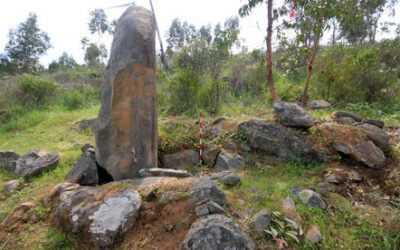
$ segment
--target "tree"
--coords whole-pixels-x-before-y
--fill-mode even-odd
[[[17,29],[11,29],[9,32],[9,40],[5,48],[7,55],[10,59],[10,62],[16,65],[19,71],[28,73],[32,73],[37,71],[39,58],[46,53],[47,50],[51,47],[49,35],[45,32],[40,30],[37,23],[37,17],[35,13],[30,13],[26,21],[18,26]]]
[[[90,12],[89,30],[91,33],[92,34],[97,33],[99,37],[99,42],[101,39],[101,35],[110,30],[110,26],[108,23],[107,16],[104,11],[103,9],[96,9]]]
[[[103,62],[104,58],[108,57],[107,56],[107,51],[104,45],[103,44],[99,47],[95,44],[94,43],[90,43],[87,47],[85,51],[84,61],[90,66],[100,66]]]
[[[274,101],[276,101],[280,100],[279,97],[276,92],[275,86],[273,81],[272,66],[272,33],[273,23],[274,19],[272,14],[273,10],[273,1],[271,0],[267,0],[267,18],[268,22],[266,42],[267,46],[266,57],[267,67],[266,72],[267,70],[267,79],[270,92],[271,96]],[[251,10],[259,4],[263,3],[265,1],[263,0],[248,0],[248,3],[244,5],[240,8],[239,13],[242,17],[250,14]]]
[[[67,52],[63,52],[61,56],[59,57],[57,61],[52,61],[54,62],[50,63],[48,68],[50,72],[54,72],[60,69],[64,69],[68,68],[71,69],[75,68],[77,64],[74,58],[66,53]]]

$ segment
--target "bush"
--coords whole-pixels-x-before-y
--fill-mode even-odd
[[[17,93],[19,102],[26,107],[27,106],[39,106],[45,104],[55,97],[57,92],[59,88],[58,84],[51,80],[37,77],[32,75],[23,75],[18,78],[17,86]]]
[[[83,107],[85,104],[85,99],[84,95],[80,92],[78,90],[74,89],[74,90],[67,91],[65,94],[64,101],[63,105],[68,109],[70,110],[74,110]]]

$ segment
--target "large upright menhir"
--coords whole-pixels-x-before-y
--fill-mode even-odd
[[[126,179],[136,177],[140,169],[157,167],[157,124],[156,101],[155,70],[155,24],[152,12],[141,7],[132,6],[125,11],[118,21],[115,30],[110,59],[105,71],[105,76],[101,88],[101,100],[102,106],[95,127],[95,134],[97,147],[96,156],[98,164],[106,170],[116,180]]]

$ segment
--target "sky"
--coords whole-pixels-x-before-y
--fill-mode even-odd
[[[131,1],[117,0],[1,0],[0,5],[0,52],[4,52],[4,48],[8,40],[8,33],[10,28],[16,28],[18,24],[25,21],[30,12],[37,13],[39,27],[48,33],[53,46],[41,59],[41,63],[45,65],[58,58],[64,51],[73,56],[78,63],[83,63],[83,52],[80,41],[82,37],[87,36],[94,42],[98,40],[96,36],[91,36],[88,29],[89,15],[90,11],[99,8],[105,9],[107,15],[110,21],[119,18],[126,8],[107,8],[127,3]],[[238,10],[246,1],[237,0],[153,0],[158,25],[165,44],[166,32],[175,17],[193,24],[198,28],[204,25],[222,23],[228,18],[238,14]],[[265,38],[267,22],[266,17],[266,5],[261,5],[254,10],[250,16],[240,20],[240,24],[242,44],[251,49],[265,48]],[[107,48],[110,48],[112,39],[110,35],[102,36],[102,42],[106,44]],[[150,9],[148,0],[135,0],[136,4]],[[378,34],[378,39],[394,36],[390,34]],[[400,3],[396,7],[396,12],[400,13]],[[385,14],[383,20],[391,20]],[[276,0],[277,4],[284,0]]]

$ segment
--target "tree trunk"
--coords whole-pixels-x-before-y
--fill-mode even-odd
[[[313,47],[308,65],[307,72],[307,76],[304,91],[303,93],[301,106],[304,107],[305,107],[307,103],[307,99],[309,84],[312,72],[313,66],[314,61],[316,53],[318,49],[319,44],[320,36],[321,31],[318,31],[316,35],[315,33],[315,38],[314,42]],[[322,21],[321,17],[317,25],[321,26]]]
[[[267,76],[268,84],[271,96],[274,101],[278,101],[280,100],[276,92],[273,80],[272,69],[272,42],[271,44],[272,36],[272,28],[273,24],[272,11],[272,0],[268,0],[268,18],[267,39],[267,51],[266,55],[267,69]]]

